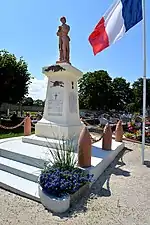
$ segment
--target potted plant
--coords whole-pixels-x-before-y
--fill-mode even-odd
[[[51,159],[45,164],[44,168],[41,172],[39,179],[39,194],[41,201],[42,204],[49,210],[58,213],[62,213],[68,210],[70,206],[72,196],[87,184],[92,181],[92,179],[93,175],[86,174],[84,170],[77,168],[77,159],[74,153],[75,153],[75,147],[72,141],[72,140],[65,141],[67,140],[62,139],[60,144],[56,146],[56,149],[50,149]]]

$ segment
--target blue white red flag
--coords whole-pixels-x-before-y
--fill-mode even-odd
[[[91,33],[89,37],[89,41],[93,48],[94,55],[95,55],[103,50],[123,37],[128,30],[134,26],[139,22],[142,20],[142,0],[116,0],[114,4],[112,5],[99,22],[96,26],[93,32]]]

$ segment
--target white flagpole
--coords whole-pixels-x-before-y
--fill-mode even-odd
[[[145,122],[146,106],[146,23],[145,6],[145,0],[142,0],[142,4],[143,18],[143,121],[142,138],[142,147],[141,152],[142,164],[144,164],[144,157],[145,141]]]

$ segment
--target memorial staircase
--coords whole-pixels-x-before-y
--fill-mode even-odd
[[[22,142],[22,137],[17,138],[1,139],[0,142],[0,188],[2,188],[30,199],[35,201],[40,202],[40,199],[38,193],[38,179],[41,170],[44,166],[45,161],[47,161],[50,156],[49,152],[47,147]],[[89,174],[94,174],[95,181],[115,158],[118,154],[124,147],[124,143],[116,142],[113,139],[112,146],[112,151],[105,151],[101,149],[101,141],[96,142],[92,146],[92,150],[91,167],[87,168]]]

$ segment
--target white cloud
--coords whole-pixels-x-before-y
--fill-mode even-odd
[[[43,80],[39,80],[36,78],[32,79],[31,82],[32,82],[29,87],[29,92],[28,96],[33,98],[34,100],[38,99],[45,100],[46,96],[47,84],[47,78],[46,76]]]

